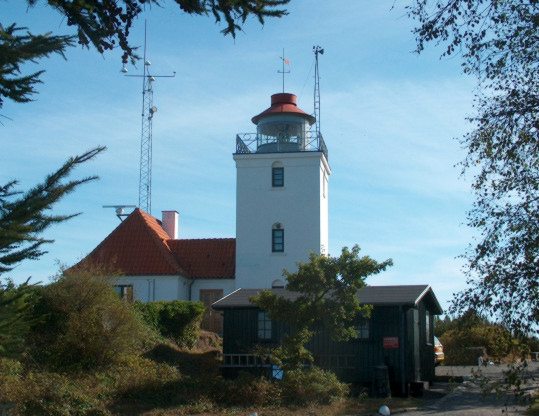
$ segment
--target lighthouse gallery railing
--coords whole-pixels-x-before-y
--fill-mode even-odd
[[[324,141],[322,135],[315,132],[308,131],[302,136],[291,136],[287,135],[271,136],[255,133],[238,133],[236,137],[236,154],[286,152],[322,152],[328,160],[328,151]]]

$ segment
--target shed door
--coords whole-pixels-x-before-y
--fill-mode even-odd
[[[414,380],[417,381],[421,380],[420,373],[420,330],[419,313],[418,309],[414,309],[413,312],[413,353],[414,361]]]
[[[202,329],[220,334],[222,334],[223,322],[222,315],[218,312],[213,310],[211,307],[212,304],[223,297],[223,289],[201,289],[199,295],[199,299],[204,305],[206,309],[202,320],[201,327]]]

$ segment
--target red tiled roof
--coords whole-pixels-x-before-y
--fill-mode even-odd
[[[193,278],[235,278],[235,239],[200,239],[172,240],[161,226],[161,222],[152,216],[137,208],[90,253],[79,265],[88,262],[95,264],[106,264],[112,266],[127,275],[135,276],[144,275],[181,275]]]
[[[306,113],[298,107],[296,103],[297,99],[296,95],[288,93],[279,93],[271,95],[271,106],[267,109],[261,113],[257,115],[252,118],[252,122],[257,125],[260,119],[266,116],[285,113],[286,114],[292,114],[301,116],[309,121],[309,124],[313,124],[315,121],[315,117]]]
[[[234,238],[224,238],[222,239],[201,239],[169,240],[168,243],[173,254],[181,268],[186,271],[187,275],[193,278],[235,278],[235,248],[236,246]]]

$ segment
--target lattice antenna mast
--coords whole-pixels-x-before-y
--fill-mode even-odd
[[[151,196],[152,174],[152,127],[153,117],[157,110],[157,107],[153,105],[153,84],[157,78],[170,78],[175,77],[175,72],[171,75],[152,75],[149,68],[151,64],[147,57],[147,25],[145,20],[143,63],[143,74],[129,75],[124,75],[128,77],[137,77],[142,78],[142,117],[141,130],[140,153],[139,182],[139,199],[138,206],[146,212],[151,213]],[[122,72],[127,72],[127,68],[124,65]]]
[[[314,78],[315,76],[314,95],[314,114],[316,121],[316,126],[315,124],[316,132],[316,136],[319,137],[321,129],[320,128],[321,119],[320,112],[320,88],[319,65],[318,56],[324,54],[324,49],[317,45],[318,46],[313,46],[313,51],[315,55],[315,73]]]

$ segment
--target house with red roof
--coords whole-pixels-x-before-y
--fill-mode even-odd
[[[210,312],[210,305],[235,289],[235,238],[205,239],[178,239],[178,213],[174,211],[164,211],[162,220],[157,219],[149,214],[137,208],[108,235],[82,262],[90,262],[94,264],[105,264],[122,274],[115,281],[115,288],[121,297],[128,300],[152,301],[183,300],[199,300],[206,304],[208,313],[204,318],[203,326],[209,330],[220,331],[221,323],[219,314]]]

